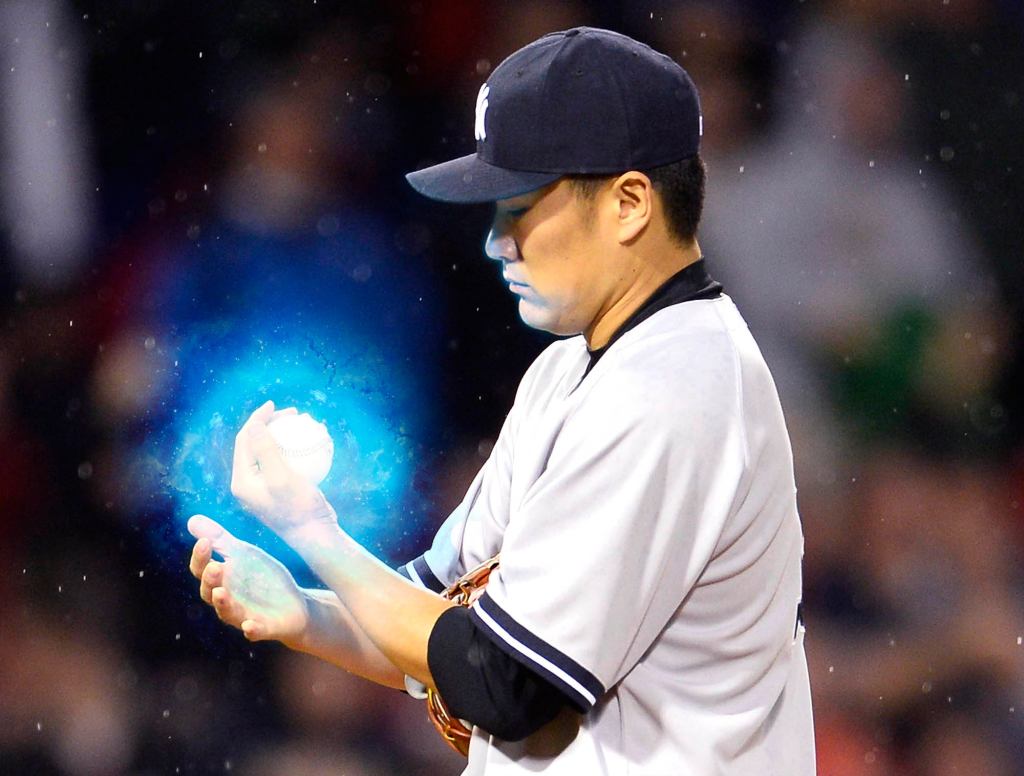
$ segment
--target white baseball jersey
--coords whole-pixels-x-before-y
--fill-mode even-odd
[[[505,742],[475,728],[465,774],[495,776],[541,772],[569,776],[809,776],[815,770],[809,685],[797,609],[801,594],[802,532],[797,512],[791,450],[775,387],[764,360],[734,304],[726,295],[667,306],[622,335],[587,375],[589,354],[582,336],[549,346],[528,369],[492,453],[425,555],[406,566],[414,580],[445,585],[500,551],[502,563],[471,613],[478,626],[501,648],[559,687],[586,714],[566,713],[522,742]]]

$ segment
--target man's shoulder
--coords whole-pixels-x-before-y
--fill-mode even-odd
[[[556,340],[547,346],[534,360],[527,369],[522,379],[522,384],[528,384],[544,377],[548,377],[563,370],[580,359],[586,351],[586,341],[580,334],[568,338]]]
[[[567,357],[575,358],[578,357],[581,351],[586,350],[586,343],[585,338],[581,335],[574,335],[574,336],[558,339],[548,345],[536,358],[533,364],[556,362]]]
[[[693,417],[737,417],[749,378],[766,367],[734,305],[727,297],[712,300],[688,302],[664,309],[626,334],[610,348],[582,385],[588,402],[603,405],[606,413],[652,419],[669,427],[691,424]]]
[[[623,381],[655,379],[658,384],[682,381],[689,384],[734,363],[737,355],[737,334],[750,336],[730,299],[724,296],[716,299],[690,302],[667,307],[625,334],[609,351],[602,360],[608,377]]]

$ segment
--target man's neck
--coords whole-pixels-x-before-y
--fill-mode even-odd
[[[684,248],[675,247],[653,261],[641,261],[639,270],[622,291],[613,297],[611,304],[595,318],[594,323],[583,332],[589,350],[593,351],[604,347],[621,325],[649,299],[652,294],[674,275],[686,267],[701,259],[701,251],[695,240]]]

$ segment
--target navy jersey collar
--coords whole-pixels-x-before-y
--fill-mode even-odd
[[[586,372],[590,371],[597,362],[620,337],[659,311],[669,306],[690,301],[717,298],[723,293],[723,285],[712,279],[708,273],[706,263],[703,258],[687,266],[669,278],[614,332],[607,344],[597,350],[589,350],[590,360]]]

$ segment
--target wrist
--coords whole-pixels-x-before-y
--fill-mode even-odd
[[[302,492],[284,497],[273,503],[265,504],[259,507],[249,506],[250,511],[265,525],[287,541],[291,534],[313,525],[337,525],[337,514],[323,492],[309,485]],[[237,494],[244,504],[250,504],[243,495]]]
[[[316,654],[322,641],[324,614],[321,610],[324,603],[318,599],[316,590],[300,588],[300,592],[306,615],[304,626],[290,637],[281,639],[281,643],[288,648],[296,651]]]
[[[313,492],[300,499],[294,501],[290,510],[290,517],[282,528],[282,534],[315,526],[322,526],[337,527],[338,518],[334,509],[322,491],[315,488]]]
[[[345,534],[338,525],[331,509],[330,514],[332,518],[330,521],[323,519],[312,519],[290,527],[280,533],[283,540],[305,558],[307,553],[314,553],[318,550],[336,546],[338,541]]]
[[[337,592],[336,584],[340,582],[339,574],[343,576],[350,570],[352,560],[364,551],[337,523],[311,522],[295,526],[282,534],[282,538],[299,554],[308,566],[320,579]]]

